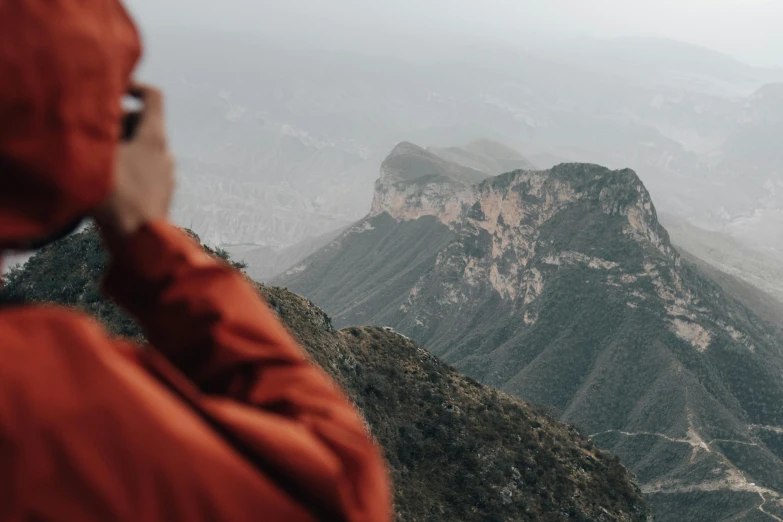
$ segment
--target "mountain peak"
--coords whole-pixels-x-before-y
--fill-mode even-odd
[[[426,149],[408,141],[404,141],[397,144],[392,150],[389,154],[389,157],[408,154],[415,154],[424,153]]]
[[[488,178],[475,185],[456,183],[445,177],[424,176],[403,178],[393,175],[401,164],[415,169],[422,165],[412,160],[411,150],[417,159],[433,159],[434,153],[409,144],[394,157],[388,158],[381,170],[381,178],[377,183],[370,216],[387,213],[398,221],[408,221],[431,216],[455,231],[470,223],[494,236],[509,234],[508,241],[524,236],[564,211],[577,207],[582,214],[618,218],[625,235],[633,238],[645,247],[652,247],[673,262],[677,262],[677,255],[672,247],[666,232],[660,225],[649,193],[635,172],[629,169],[614,171],[597,165],[574,163],[561,164],[548,170],[517,170]],[[404,164],[394,158],[404,158]],[[439,159],[438,166],[445,162]]]
[[[660,520],[684,520],[683,504],[701,520],[726,520],[726,505],[737,507],[733,514],[759,510],[758,496],[768,500],[763,509],[775,509],[783,495],[783,444],[782,332],[724,292],[721,287],[673,249],[646,188],[632,170],[611,170],[597,165],[569,163],[546,170],[517,170],[493,177],[473,186],[379,184],[371,215],[282,278],[279,282],[316,300],[340,324],[380,323],[396,329],[482,382],[498,386],[529,401],[548,405],[564,419],[586,428],[600,444],[617,452],[639,476]]]
[[[475,184],[488,177],[486,173],[442,158],[430,151],[409,142],[402,142],[395,147],[381,165],[381,172],[380,181],[387,183],[397,183],[421,185],[432,183],[443,183],[463,185]]]
[[[578,163],[564,163],[556,166],[549,170],[551,178],[567,185],[575,192],[589,201],[597,202],[603,212],[610,215],[619,214],[627,216],[631,229],[650,241],[667,255],[674,255],[667,233],[659,223],[657,213],[649,192],[635,171],[628,169],[612,170],[598,165]]]

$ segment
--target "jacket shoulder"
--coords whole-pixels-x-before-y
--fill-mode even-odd
[[[105,330],[96,319],[82,312],[64,307],[45,305],[0,308],[0,358],[7,360],[15,356],[41,357],[51,348],[74,350],[98,344],[107,344],[112,342]]]
[[[11,332],[22,329],[26,330],[34,325],[36,329],[61,328],[78,330],[85,328],[89,330],[101,329],[100,323],[90,315],[73,308],[51,305],[25,305],[0,308],[0,329],[4,332]]]

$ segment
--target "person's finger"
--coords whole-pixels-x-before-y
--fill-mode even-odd
[[[144,103],[144,113],[149,115],[152,117],[163,119],[164,109],[164,105],[163,94],[159,89],[145,85],[143,88],[143,94],[142,98]]]
[[[143,101],[143,107],[141,111],[140,120],[136,135],[144,135],[148,137],[154,137],[165,141],[164,108],[163,93],[158,89],[147,84],[133,83],[129,89],[129,93]]]
[[[163,93],[158,89],[150,85],[141,83],[133,82],[128,87],[128,93],[129,95],[142,101],[144,106],[142,113],[151,115],[149,117],[163,117],[164,109]]]

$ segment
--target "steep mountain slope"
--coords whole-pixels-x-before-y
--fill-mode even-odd
[[[443,159],[439,155],[408,142],[404,142],[397,145],[381,165],[381,169],[385,178],[393,182],[421,184],[428,183],[451,183],[472,184],[481,181],[489,176],[486,172]]]
[[[259,285],[258,289],[301,342],[315,361],[343,385],[364,415],[371,430],[385,450],[394,482],[396,519],[402,521],[612,521],[645,522],[648,511],[627,470],[613,456],[601,450],[572,427],[554,421],[519,400],[464,377],[407,338],[385,328],[369,327],[335,330],[329,318],[310,301],[282,289]],[[92,228],[41,250],[21,269],[10,271],[0,302],[51,302],[81,308],[99,318],[114,334],[143,339],[135,323],[99,294],[97,284],[105,262],[100,240]]]
[[[772,520],[783,515],[783,349],[783,332],[730,296],[696,266],[682,259],[659,223],[650,196],[636,174],[630,170],[612,171],[595,165],[563,164],[546,171],[513,171],[471,186],[450,182],[398,182],[382,169],[370,214],[329,245],[289,271],[277,282],[311,298],[333,316],[337,324],[384,324],[401,331],[474,378],[538,404],[588,431],[599,445],[617,452],[638,476],[660,520]]]
[[[671,236],[673,243],[722,271],[729,273],[753,285],[775,297],[783,304],[783,261],[750,248],[728,235],[699,228],[684,220],[670,215],[661,215],[661,221]]]
[[[280,274],[334,239],[356,220],[337,219],[336,215],[308,204],[308,201],[292,193],[288,184],[279,191],[268,185],[222,181],[215,177],[214,185],[225,191],[230,189],[235,195],[235,207],[216,228],[214,212],[199,213],[199,205],[182,204],[195,216],[188,225],[207,232],[210,244],[219,244],[234,256],[248,264],[247,272],[255,281],[266,281]],[[419,184],[425,176],[429,181],[444,180],[470,184],[515,168],[532,168],[531,164],[518,152],[500,143],[486,139],[472,142],[462,147],[434,148],[425,149],[409,143],[403,143],[397,146],[382,164],[388,176],[404,180],[413,174]],[[259,246],[254,244],[252,238],[263,228],[267,232],[266,241],[272,245]],[[299,238],[299,242],[289,246],[275,244],[278,237]],[[204,200],[202,207],[208,206],[213,191],[208,191],[200,195]],[[231,224],[231,236],[220,235],[220,227]],[[226,242],[227,237],[244,238],[238,243]],[[334,202],[336,197],[334,193],[321,195]],[[266,226],[260,225],[258,221],[266,221]],[[287,208],[282,208],[281,203],[285,201]],[[216,241],[216,237],[222,237],[224,241]],[[190,187],[191,183],[186,181],[185,186]],[[180,222],[185,218],[178,214]]]
[[[783,83],[774,83],[763,86],[751,95],[745,103],[732,132],[728,137],[718,158],[724,170],[731,171],[748,182],[748,188],[763,189],[764,183],[773,179],[778,182],[783,176],[783,151],[780,150],[778,138],[783,130]],[[757,194],[758,198],[764,194]]]
[[[783,150],[780,146],[780,138],[783,134],[783,82],[763,86],[747,99],[732,131],[722,146],[715,154],[715,170],[721,174],[715,177],[730,190],[733,196],[729,201],[721,201],[724,230],[743,242],[783,261],[783,180]]]
[[[683,249],[679,249],[683,259],[694,265],[704,274],[721,286],[724,291],[770,324],[779,324],[783,318],[783,301],[779,300],[738,276],[726,270],[722,270],[711,262],[698,257]]]

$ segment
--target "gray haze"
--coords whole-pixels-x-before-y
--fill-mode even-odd
[[[444,38],[448,40],[459,38],[503,39],[514,44],[528,44],[585,37],[655,36],[669,38],[714,49],[755,65],[783,66],[783,4],[777,0],[519,0],[290,0],[283,2],[272,0],[130,0],[129,5],[140,18],[144,27],[180,27],[238,31],[278,41],[306,45],[325,40],[333,45],[358,45],[361,37],[364,46],[386,44],[383,40],[414,35],[435,39]]]
[[[179,184],[173,215],[179,224],[193,228],[202,238],[252,262],[255,274],[264,279],[291,265],[367,213],[382,160],[403,140],[426,148],[474,147],[478,139],[492,150],[521,156],[527,164],[544,169],[563,162],[590,162],[613,168],[632,168],[641,176],[659,211],[729,238],[720,245],[761,250],[762,259],[783,259],[783,99],[783,35],[783,4],[776,1],[744,0],[575,1],[447,0],[375,2],[353,0],[276,2],[253,0],[133,0],[130,5],[142,28],[147,48],[140,78],[161,85],[166,93],[170,134],[178,164]],[[483,157],[480,164],[503,164],[502,158]],[[732,252],[720,259],[739,259]]]

